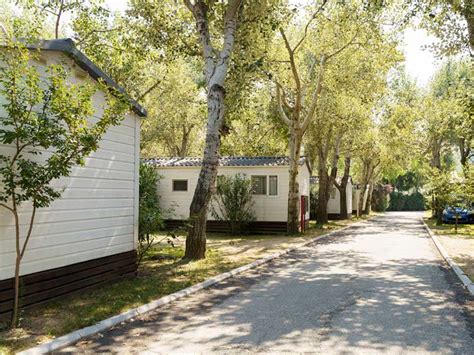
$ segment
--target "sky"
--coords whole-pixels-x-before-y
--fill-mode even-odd
[[[416,80],[417,84],[421,87],[425,87],[436,70],[438,64],[433,54],[425,46],[429,45],[435,41],[434,37],[427,34],[425,30],[419,29],[408,29],[404,32],[403,39],[403,43],[400,49],[405,53],[405,66],[408,74]],[[124,11],[127,7],[127,0],[105,0],[111,10]],[[296,4],[303,4],[308,0],[292,0]]]

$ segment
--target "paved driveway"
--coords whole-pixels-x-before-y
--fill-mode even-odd
[[[142,353],[177,353],[308,352],[330,354],[474,354],[472,302],[443,263],[433,244],[419,222],[420,215],[415,213],[390,213],[294,252],[285,257],[219,286],[199,293],[70,348],[67,351]]]

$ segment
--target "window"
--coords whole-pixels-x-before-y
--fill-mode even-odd
[[[186,180],[173,180],[172,183],[172,190],[175,191],[188,191],[188,181]]]
[[[278,194],[278,176],[271,176],[273,175],[269,176],[269,195],[272,196],[277,196]]]
[[[335,199],[336,197],[336,189],[334,186],[331,191],[330,199],[331,197],[331,199]]]
[[[256,195],[266,195],[267,187],[267,181],[266,176],[252,176],[251,179],[253,194]]]

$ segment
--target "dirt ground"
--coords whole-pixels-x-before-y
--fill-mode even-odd
[[[458,237],[454,236],[438,235],[438,238],[444,247],[447,252],[451,257],[463,270],[470,278],[472,280],[474,280],[474,236],[470,237]]]

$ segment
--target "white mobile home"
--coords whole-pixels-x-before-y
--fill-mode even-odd
[[[361,198],[363,187],[361,184],[355,184],[353,185],[352,196],[352,201],[353,199],[352,207],[352,211],[353,215],[357,216],[358,215],[358,211],[357,211],[359,203],[359,202]],[[368,184],[367,187],[363,197],[363,203],[362,208],[364,211],[367,201],[369,188]]]
[[[219,162],[218,175],[226,175],[245,174],[251,179],[254,187],[254,194],[253,198],[256,221],[250,224],[250,229],[255,232],[278,231],[286,231],[288,207],[289,170],[289,161],[287,157],[250,157],[238,156],[236,157],[222,157]],[[158,188],[160,196],[160,202],[162,210],[174,210],[167,217],[169,224],[174,225],[189,218],[189,209],[200,172],[202,161],[201,158],[159,158],[146,160],[147,164],[153,164],[161,177]],[[310,170],[305,158],[301,158],[299,164],[299,180],[300,202],[300,223],[307,224],[309,217],[309,188]],[[220,230],[221,225],[209,212],[208,221],[208,230]]]
[[[64,191],[61,198],[53,202],[50,207],[39,209],[36,214],[36,222],[22,264],[21,270],[23,289],[21,305],[28,306],[70,292],[111,280],[132,276],[136,273],[136,249],[138,234],[138,205],[140,118],[146,116],[146,112],[136,101],[130,100],[131,110],[119,126],[111,127],[99,145],[99,149],[86,159],[85,166],[75,167],[69,177],[55,181],[53,187]],[[31,65],[36,66],[42,78],[48,76],[46,67],[52,64],[62,64],[69,73],[68,80],[72,83],[103,81],[108,87],[124,92],[121,88],[77,49],[71,40],[41,41],[30,49],[40,49],[40,59],[32,61]],[[0,296],[0,316],[10,312],[12,305],[15,255],[14,219],[12,213],[0,207]],[[99,90],[94,97],[95,114],[90,119],[92,123],[102,115],[105,93]],[[32,206],[26,202],[20,209],[21,232],[24,236]],[[0,154],[9,155],[13,150],[11,146],[0,144]]]
[[[331,189],[331,191],[327,206],[328,218],[332,219],[336,219],[340,218],[341,208],[340,195],[340,191],[334,185]],[[348,215],[349,219],[353,209],[353,194],[352,196],[353,189],[352,178],[349,178],[346,188],[346,203]],[[338,178],[338,182],[340,182],[340,178]]]

